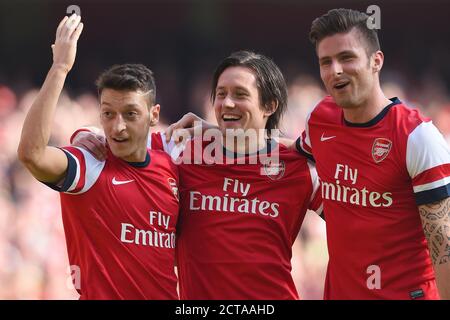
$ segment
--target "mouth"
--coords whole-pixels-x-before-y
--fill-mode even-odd
[[[334,90],[335,89],[340,90],[346,87],[350,84],[350,81],[342,81],[340,82],[339,82],[333,85]]]
[[[222,120],[225,122],[235,122],[241,120],[242,116],[231,114],[226,114],[222,115]]]
[[[124,143],[128,141],[130,139],[126,138],[112,138],[112,140],[116,143]]]

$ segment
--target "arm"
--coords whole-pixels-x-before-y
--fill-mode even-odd
[[[106,141],[105,136],[103,130],[93,126],[87,126],[89,127],[84,127],[77,130],[73,133],[70,139],[70,145],[83,148],[93,155],[96,159],[100,161],[104,161],[107,157],[107,152]]]
[[[41,181],[53,183],[58,182],[63,178],[67,169],[68,162],[66,156],[62,150],[48,146],[51,133],[51,128],[58,99],[63,88],[66,77],[73,65],[75,58],[77,41],[84,26],[80,21],[80,16],[73,15],[69,18],[65,17],[60,23],[57,29],[55,43],[52,47],[53,53],[53,63],[48,73],[44,83],[37,97],[26,116],[18,149],[18,158],[27,168],[35,178]]]
[[[325,221],[325,217],[323,209],[323,200],[321,190],[321,185],[316,168],[315,163],[311,161],[307,161],[308,167],[310,171],[311,178],[312,184],[312,188],[313,192],[309,203],[308,209],[312,210],[313,211],[321,218]]]
[[[418,206],[424,232],[427,240],[430,254],[433,264],[436,277],[436,282],[441,298],[446,300],[450,299],[450,220],[449,216],[450,212],[450,197],[437,202]]]
[[[218,129],[218,126],[207,122],[203,119],[191,112],[189,112],[183,116],[180,120],[170,125],[165,131],[166,141],[168,142],[172,139],[177,143],[181,142],[184,136],[193,137],[196,127],[201,127],[202,132],[203,132],[209,129]]]

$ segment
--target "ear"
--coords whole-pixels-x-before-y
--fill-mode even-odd
[[[384,60],[384,55],[382,51],[378,50],[372,56],[372,71],[375,73],[380,72],[383,66]]]
[[[274,113],[275,113],[278,107],[278,101],[271,101],[270,103],[266,105],[266,109],[264,111],[264,115],[265,117],[269,117]]]
[[[155,126],[159,121],[160,105],[158,104],[156,104],[151,107],[150,108],[150,126]]]

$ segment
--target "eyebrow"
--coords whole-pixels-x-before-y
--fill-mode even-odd
[[[344,51],[340,52],[336,55],[338,56],[347,55],[355,55],[355,52],[351,50],[346,50]]]
[[[345,50],[343,51],[342,51],[336,54],[336,56],[350,55],[354,56],[355,55],[354,51],[349,50]],[[320,58],[319,57],[319,61],[328,60],[326,59],[331,59],[331,56],[325,56]]]
[[[134,103],[130,103],[128,104],[127,104],[123,107],[128,108],[139,108],[139,105]],[[104,102],[101,103],[101,105],[112,106],[110,103],[104,101]]]
[[[238,90],[242,90],[248,92],[250,91],[246,88],[241,86],[237,86],[234,88]],[[216,90],[216,91],[219,90],[223,90],[226,88],[223,86],[219,86],[221,87],[217,87]]]

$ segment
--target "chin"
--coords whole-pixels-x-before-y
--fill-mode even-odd
[[[221,131],[225,131],[227,129],[243,129],[242,125],[239,123],[223,122],[222,123],[220,127],[223,130]]]
[[[352,109],[358,107],[357,102],[356,104],[354,100],[349,97],[339,97],[333,96],[333,98],[338,106],[345,109]]]
[[[121,148],[115,148],[110,146],[111,153],[116,157],[121,159],[126,158],[130,154],[129,150],[125,150]]]

